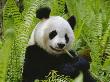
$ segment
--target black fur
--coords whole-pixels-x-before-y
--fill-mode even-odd
[[[49,33],[49,39],[51,40],[57,35],[57,31],[55,30]]]
[[[76,23],[76,18],[73,16],[72,16],[67,20],[70,25],[74,31],[74,27]]]
[[[57,70],[59,75],[60,74],[61,74],[69,76],[74,79],[74,78],[78,76],[79,72],[80,69],[84,74],[84,82],[95,82],[95,81],[90,75],[88,71],[89,67],[90,67],[89,62],[84,59],[85,58],[75,56],[75,53],[72,51],[69,52],[75,57],[73,59],[66,54],[62,54],[59,56],[55,56],[46,52],[46,51],[36,45],[31,46],[27,47],[26,52],[24,66],[23,72],[22,76],[23,74],[23,78],[22,82],[34,82],[35,79],[45,79],[45,76],[47,76],[51,70]]]
[[[49,18],[49,17],[51,10],[49,7],[42,7],[44,8],[39,8],[36,12],[36,17],[40,19],[45,18],[45,19]]]
[[[67,44],[69,42],[69,38],[67,34],[65,34],[65,39]]]

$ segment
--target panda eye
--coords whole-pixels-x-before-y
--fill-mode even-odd
[[[65,39],[67,44],[69,41],[69,39],[67,34],[65,34]]]
[[[56,30],[53,31],[49,33],[49,38],[52,39],[57,35],[57,34]]]

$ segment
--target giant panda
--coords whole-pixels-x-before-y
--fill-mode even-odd
[[[82,57],[76,55],[72,48],[72,46],[74,42],[75,39],[73,30],[76,23],[76,20],[74,16],[72,16],[67,20],[59,16],[50,16],[51,9],[48,7],[42,7],[44,8],[39,8],[36,13],[36,17],[40,19],[41,20],[36,26],[32,32],[28,45],[26,49],[24,64],[22,76],[22,82],[34,82],[36,78],[37,79],[45,79],[45,76],[47,76],[51,70],[56,70],[59,75],[63,75],[68,76],[73,79],[74,79],[79,76],[79,75],[82,71],[83,75],[83,82],[95,82],[95,81],[90,74],[88,70],[89,70],[90,66],[88,61]]]

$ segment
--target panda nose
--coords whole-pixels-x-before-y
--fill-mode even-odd
[[[59,43],[57,44],[60,49],[64,48],[65,44]]]

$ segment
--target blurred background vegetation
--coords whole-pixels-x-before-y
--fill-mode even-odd
[[[29,37],[32,31],[32,30],[38,22],[39,21],[35,16],[36,9],[43,6],[49,6],[52,10],[51,15],[59,15],[65,18],[66,19],[73,15],[76,17],[77,23],[74,31],[76,39],[73,48],[76,51],[81,55],[87,55],[85,56],[91,58],[91,66],[90,70],[93,77],[97,79],[98,82],[110,82],[110,0],[0,0],[0,82],[20,82],[21,78],[23,62],[24,58],[25,49],[27,45]],[[53,71],[48,77],[48,79],[42,82],[74,82],[74,80],[72,80],[67,77],[63,76],[59,76]],[[39,82],[39,80],[36,81]]]

